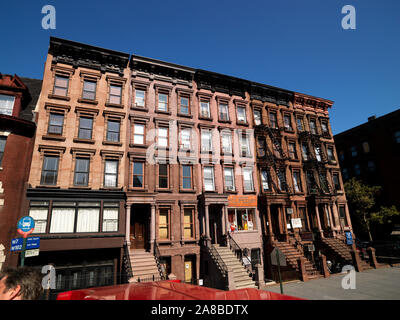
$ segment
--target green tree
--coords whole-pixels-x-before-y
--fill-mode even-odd
[[[395,206],[387,207],[381,206],[376,211],[376,197],[381,190],[381,186],[369,186],[354,178],[352,178],[344,184],[347,199],[352,212],[360,223],[360,224],[367,233],[370,241],[373,241],[371,229],[373,224],[387,224],[392,222],[394,217],[400,215]]]

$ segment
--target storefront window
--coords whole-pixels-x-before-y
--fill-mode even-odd
[[[254,209],[229,209],[228,212],[228,220],[230,225],[234,224],[235,226],[235,230],[240,231],[249,231],[256,230],[256,226]]]

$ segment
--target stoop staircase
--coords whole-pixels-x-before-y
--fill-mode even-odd
[[[151,281],[156,280],[154,281],[160,280],[160,274],[158,268],[157,263],[153,254],[142,249],[130,249],[129,252],[130,256],[130,260],[132,268],[133,277],[129,280],[134,282]]]
[[[234,273],[234,280],[236,289],[247,288],[257,288],[256,284],[250,277],[248,273],[245,268],[233,252],[227,247],[223,247],[215,244],[214,246],[218,253],[221,258],[227,267],[232,269]]]
[[[274,242],[274,246],[278,247],[282,251],[286,257],[287,265],[298,272],[300,273],[298,260],[304,256],[300,250],[293,245],[288,242]],[[323,277],[320,271],[318,271],[313,263],[309,260],[305,258],[305,267],[308,279],[314,279]]]

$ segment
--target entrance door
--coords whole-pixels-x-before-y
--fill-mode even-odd
[[[130,234],[131,248],[136,249],[144,249],[145,247],[145,224],[142,222],[135,221],[131,226]]]
[[[271,211],[271,220],[272,230],[276,238],[279,239],[280,233],[281,235],[279,220],[280,219],[279,210],[277,206],[272,206],[272,204],[270,209]]]
[[[184,264],[185,270],[185,282],[188,283],[192,283],[193,279],[193,263],[192,259],[188,259],[187,261],[186,259]]]

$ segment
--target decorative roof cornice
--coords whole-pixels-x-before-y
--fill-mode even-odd
[[[321,109],[325,111],[329,108],[331,108],[334,102],[330,100],[325,99],[304,94],[296,92],[294,92],[294,103],[305,107],[309,107],[317,109]]]

